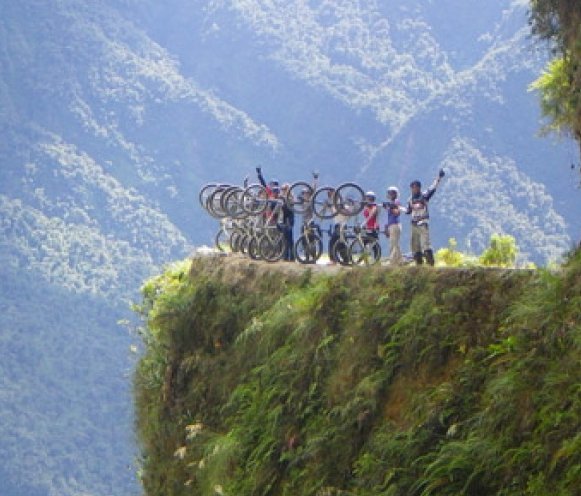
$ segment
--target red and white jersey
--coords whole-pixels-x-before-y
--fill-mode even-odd
[[[369,230],[379,230],[379,210],[376,204],[374,203],[366,205],[363,211],[363,215],[366,220],[365,223],[365,228]]]

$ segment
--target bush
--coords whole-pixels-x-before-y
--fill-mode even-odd
[[[448,247],[438,250],[436,254],[436,260],[438,265],[442,265],[450,267],[458,267],[463,265],[465,256],[464,254],[456,250],[457,246],[457,242],[455,238],[450,238],[448,242]]]
[[[515,266],[518,250],[515,238],[510,235],[505,235],[493,234],[490,241],[490,246],[482,254],[479,260],[482,265],[487,266],[493,266],[506,268],[510,268]]]

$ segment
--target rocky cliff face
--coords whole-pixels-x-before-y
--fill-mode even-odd
[[[581,260],[578,252],[559,274],[487,270],[371,269],[315,273],[228,259],[197,259],[174,266],[145,285],[141,313],[145,318],[144,339],[147,351],[139,364],[135,380],[139,436],[143,457],[143,482],[147,496],[199,494],[329,495],[574,494],[578,484],[581,398],[579,394],[580,361]]]

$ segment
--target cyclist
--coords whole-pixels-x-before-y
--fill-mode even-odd
[[[338,212],[333,218],[333,222],[330,228],[330,237],[328,247],[328,253],[331,264],[334,264],[338,262],[335,256],[335,245],[341,238],[341,232],[348,223],[349,216]],[[330,188],[328,192],[328,199],[327,201],[329,205],[333,205],[333,197],[335,193],[335,188]],[[349,205],[345,205],[345,209],[349,212]]]
[[[429,230],[429,215],[428,204],[445,174],[444,170],[441,169],[438,176],[430,187],[426,190],[422,192],[422,186],[420,181],[416,180],[410,184],[411,194],[405,214],[411,214],[412,233],[411,240],[411,247],[414,259],[417,265],[422,265],[424,256],[427,263],[432,266],[434,265],[434,258],[433,251],[431,246]]]
[[[279,182],[277,179],[273,179],[267,184],[262,174],[262,170],[261,167],[257,167],[256,169],[259,182],[266,190],[269,198],[273,198],[273,189],[276,188],[280,188]],[[280,189],[279,192],[280,194]]]
[[[363,215],[365,219],[364,227],[370,237],[377,239],[379,238],[379,211],[378,207],[376,203],[376,194],[372,191],[368,191],[365,195],[365,200],[366,204],[363,211]]]
[[[288,206],[287,202],[283,201],[281,211],[282,217],[281,222],[283,231],[285,235],[287,245],[283,259],[286,261],[294,261],[294,238],[293,233],[295,218],[293,210]],[[281,188],[282,197],[286,198],[288,194],[290,186],[287,182]]]
[[[306,205],[304,209],[302,223],[303,229],[311,223],[314,219],[314,211],[312,203],[312,199],[313,195],[317,188],[318,184],[318,179],[319,175],[318,172],[313,172],[313,181],[311,186],[311,190],[305,189],[301,194],[301,199]]]
[[[270,187],[269,201],[268,199],[267,203],[267,207],[265,211],[266,225],[278,225],[282,222],[283,218],[283,207],[285,203],[281,196],[281,189],[277,186],[274,185]]]
[[[399,198],[399,192],[398,188],[394,186],[390,186],[387,190],[387,195],[388,201],[383,203],[383,207],[388,211],[388,220],[385,226],[385,234],[388,239],[390,244],[389,259],[391,265],[400,265],[402,262],[402,255],[400,246],[401,230],[402,232],[400,214],[405,210],[401,205]]]
[[[314,238],[311,233],[318,233],[320,236],[320,229],[315,220],[315,215],[312,200],[314,193],[318,186],[318,180],[319,174],[315,171],[312,173],[313,181],[310,189],[304,189],[300,194],[301,201],[304,205],[302,216],[301,234],[307,236],[309,244],[313,242]]]

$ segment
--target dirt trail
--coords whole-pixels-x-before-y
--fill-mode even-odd
[[[505,273],[518,271],[527,272],[534,272],[529,269],[512,269],[489,267],[437,267],[433,268],[426,265],[418,267],[413,264],[397,267],[393,267],[386,263],[382,263],[375,266],[343,266],[339,264],[334,265],[322,263],[304,265],[296,262],[286,262],[282,261],[271,263],[252,260],[245,256],[237,254],[226,254],[214,251],[198,251],[191,255],[193,259],[203,259],[214,258],[218,261],[218,265],[230,272],[268,272],[275,270],[290,276],[299,276],[308,271],[314,274],[327,275],[335,275],[344,271],[363,270],[367,269],[393,271],[403,270],[407,271],[428,270],[447,271],[456,273],[461,272],[472,273],[482,271],[491,271]]]

